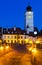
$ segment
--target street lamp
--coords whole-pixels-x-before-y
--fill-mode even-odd
[[[32,49],[32,47],[30,47],[29,50],[30,52]]]
[[[39,44],[41,42],[38,40],[36,40],[36,44]]]
[[[2,46],[1,45],[0,50],[3,50],[5,48]]]
[[[32,52],[34,55],[37,51],[37,49],[35,48],[34,49],[33,47]]]
[[[9,49],[9,46],[6,46],[5,49]]]

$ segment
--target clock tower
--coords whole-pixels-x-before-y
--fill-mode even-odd
[[[34,32],[34,28],[33,21],[33,12],[31,6],[27,6],[25,15],[26,19],[25,23],[25,27],[27,34],[30,32]]]

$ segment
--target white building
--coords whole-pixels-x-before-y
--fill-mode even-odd
[[[33,21],[33,12],[31,6],[28,6],[26,9],[26,13],[25,14],[26,20],[25,25],[26,23],[25,28],[26,26],[26,31],[27,33],[32,32],[34,32],[34,28]]]

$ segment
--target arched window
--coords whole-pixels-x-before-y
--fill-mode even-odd
[[[11,43],[13,43],[13,40],[11,40]]]
[[[15,42],[16,44],[16,39]]]
[[[23,43],[23,40],[20,42]]]

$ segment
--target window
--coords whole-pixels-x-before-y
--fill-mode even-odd
[[[13,36],[10,37],[13,38]]]
[[[12,34],[14,33],[12,32],[11,32]]]
[[[16,39],[16,36],[15,37]]]
[[[13,43],[13,40],[11,40],[11,43]]]
[[[6,36],[3,37],[6,38]]]
[[[23,43],[23,40],[20,42]]]
[[[10,36],[7,37],[10,38]]]
[[[9,43],[9,40],[8,41]]]
[[[16,39],[15,42],[16,44]]]
[[[34,31],[34,35],[38,34],[37,33],[37,31]]]
[[[6,43],[6,40],[4,40],[4,43]]]
[[[23,42],[26,43],[26,41]]]
[[[27,28],[29,28],[29,25],[27,25]]]
[[[29,11],[29,13],[28,11],[29,15],[33,12]]]
[[[23,38],[21,35],[21,40]]]

